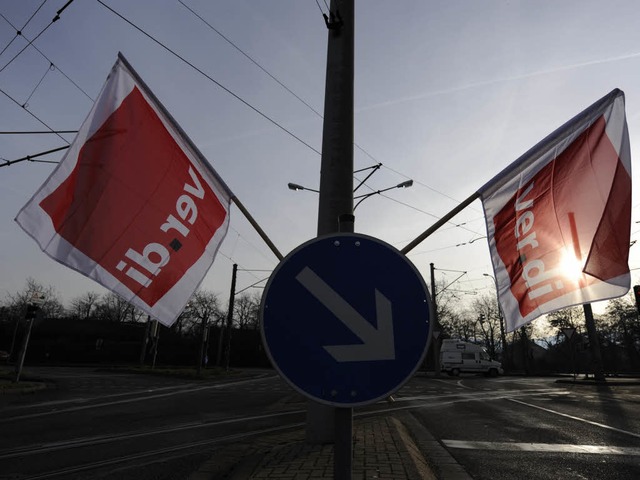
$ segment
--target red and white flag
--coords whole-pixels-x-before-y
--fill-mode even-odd
[[[50,257],[96,281],[168,326],[174,322],[192,294],[204,278],[228,229],[231,193],[228,188],[123,57],[119,56],[99,96],[63,159],[51,175],[19,213],[16,220]]]
[[[631,165],[629,139],[624,108],[624,93],[616,89],[558,129],[522,156],[479,190],[483,202],[493,266],[498,286],[498,294],[505,317],[507,331],[512,331],[541,315],[574,305],[626,295],[631,285],[628,263],[631,217]]]

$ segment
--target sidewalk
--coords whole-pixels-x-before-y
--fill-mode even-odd
[[[401,412],[390,416],[371,417],[355,421],[352,476],[353,480],[376,479],[399,480],[432,480],[440,478],[455,480],[467,480],[471,478],[449,454],[417,421],[410,413]],[[216,452],[189,480],[242,480],[257,479],[306,480],[333,479],[333,445],[316,446],[305,444],[303,429],[292,432],[262,436],[251,443],[243,442],[229,445]]]

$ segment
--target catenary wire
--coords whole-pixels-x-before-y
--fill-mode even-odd
[[[32,40],[31,40],[23,34],[22,37],[29,42],[32,48],[37,52],[46,60],[55,67],[56,71],[58,72],[70,82],[91,101],[95,101],[91,95],[90,95],[68,75],[61,69],[59,65],[55,64],[47,55],[34,44]],[[5,16],[0,13],[0,15],[12,28],[16,28]]]
[[[58,20],[60,19],[60,14],[75,0],[68,0],[66,4],[60,9],[56,12],[56,16],[51,20],[47,26],[43,29],[32,39],[17,53],[0,69],[0,73],[3,71],[15,60],[36,40]]]
[[[403,205],[407,207],[432,217],[438,220],[441,218],[431,213],[391,197],[384,194],[379,195],[399,204]],[[450,224],[455,228],[460,228],[476,235],[482,235],[460,224],[454,224],[452,221],[446,222]]]
[[[8,160],[4,159],[5,163],[0,164],[0,167],[8,166],[12,164],[24,161],[34,161],[33,159],[38,157],[43,156],[63,150],[68,149],[70,146],[64,146],[60,147],[32,155],[29,155],[18,159],[12,160]],[[45,163],[60,163],[53,161],[48,161]]]
[[[240,48],[232,41],[186,4],[182,0],[178,0],[180,4],[184,6],[188,10],[235,49],[239,52],[260,69],[283,88],[297,99],[319,117],[322,118],[322,114],[320,113],[272,74],[252,57]]]
[[[42,83],[49,72],[55,69],[55,67],[51,63],[47,68],[45,72],[42,76],[29,95],[23,104],[23,108],[27,108],[29,100],[30,100]]]
[[[31,41],[23,34],[23,38],[28,41],[31,42],[30,45],[33,48],[44,58],[52,65],[54,66],[56,70],[62,75],[90,100],[93,101],[95,100],[81,87],[71,78],[41,50]],[[0,13],[0,15],[12,28],[17,29],[5,16]]]
[[[319,2],[319,0],[315,0],[315,2],[319,9],[322,14],[324,14],[325,13],[322,8]]]
[[[56,131],[53,129],[36,115],[30,111],[22,105],[2,89],[0,87],[0,92],[8,98],[14,103],[25,111],[40,123],[52,132]],[[58,137],[62,139],[65,143],[70,144],[67,140],[59,134],[55,133]]]
[[[49,134],[68,134],[77,133],[79,130],[52,130],[48,131],[0,131],[0,135],[28,135]]]
[[[0,52],[0,56],[6,51],[15,40],[18,37],[22,35],[22,32],[40,10],[45,4],[48,0],[44,0],[40,5],[24,24],[20,30],[12,26],[16,32],[15,36],[11,39],[7,45]],[[0,12],[0,16],[2,16],[11,26],[11,24],[4,15]]]
[[[258,114],[265,119],[320,156],[321,152],[306,142],[282,125],[229,89],[179,54],[164,44],[140,27],[106,4],[101,0],[95,0],[100,4],[151,40],[158,45],[200,74]]]

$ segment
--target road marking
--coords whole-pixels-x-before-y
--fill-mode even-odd
[[[443,383],[447,385],[451,386],[451,382],[446,380],[438,379],[428,379],[431,381],[435,381]],[[456,384],[459,388],[472,389],[472,388],[461,384],[462,380],[459,380]]]
[[[28,456],[61,450],[109,443],[137,438],[159,435],[181,431],[199,429],[239,423],[244,423],[274,418],[301,415],[305,413],[305,410],[289,410],[289,411],[259,415],[238,417],[228,419],[190,423],[154,429],[134,431],[109,435],[77,438],[44,444],[39,444],[23,446],[8,450],[0,451],[0,459]],[[261,432],[261,430],[257,430],[247,433],[237,435],[249,435],[253,432]]]
[[[527,403],[522,401],[511,398],[507,399],[507,400],[530,407],[561,416],[589,424],[595,426],[632,436],[640,439],[640,434],[620,429],[607,425],[571,415],[567,414],[543,407],[532,404]]]
[[[619,455],[640,456],[640,448],[596,445],[549,444],[537,443],[519,443],[497,442],[469,441],[453,440],[442,440],[445,446],[450,448],[483,450],[504,451],[539,452],[550,453],[573,453],[590,454]]]
[[[143,465],[154,463],[163,462],[168,458],[167,454],[184,450],[188,451],[183,455],[174,455],[173,458],[178,458],[192,455],[200,451],[193,451],[198,448],[205,447],[221,443],[233,441],[253,436],[275,433],[302,427],[304,423],[294,423],[292,424],[259,430],[255,430],[251,432],[230,435],[210,440],[204,440],[146,452],[135,454],[79,465],[41,474],[32,475],[28,477],[31,480],[37,480],[51,478],[85,471],[108,466],[134,462],[137,460],[144,460],[144,463],[134,463],[126,467],[121,468],[120,470],[125,470]],[[161,457],[155,462],[147,461],[146,459],[157,456]]]
[[[472,389],[474,388],[466,386],[462,384],[462,381],[464,380],[458,380],[460,381],[456,382],[457,385],[462,388],[474,390]]]
[[[121,404],[132,403],[177,395],[194,393],[199,391],[224,388],[230,386],[236,386],[265,380],[261,377],[252,379],[238,381],[198,387],[182,389],[175,391],[126,399],[70,407],[57,410],[27,414],[5,418],[0,418],[0,423],[14,422],[20,420],[40,417],[90,409]],[[105,397],[94,397],[89,400],[98,400],[110,397],[110,394]],[[132,392],[131,395],[139,393],[144,393],[147,391],[144,390],[136,392]],[[74,400],[69,401],[74,403]]]
[[[396,397],[396,401],[430,400],[439,400],[452,398],[456,401],[493,400],[497,400],[508,399],[514,397],[521,397],[545,395],[552,394],[556,394],[565,396],[571,393],[568,391],[561,391],[559,392],[555,389],[537,389],[525,391],[495,391],[488,392],[475,390],[471,392],[450,393],[434,395],[423,394],[421,395],[404,395]]]

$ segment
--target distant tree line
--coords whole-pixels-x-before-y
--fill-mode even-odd
[[[436,286],[437,298],[436,307],[441,330],[440,338],[454,338],[483,345],[491,357],[500,360],[508,370],[535,373],[571,372],[588,373],[591,366],[588,338],[582,306],[571,307],[546,315],[546,321],[539,319],[513,332],[501,335],[501,313],[498,307],[496,295],[479,295],[466,307],[460,293],[447,291],[444,283]],[[640,372],[640,319],[632,293],[626,296],[610,300],[603,315],[596,315],[595,322],[605,369],[608,374]],[[563,333],[562,328],[576,329],[570,339]]]
[[[92,360],[98,358],[108,361],[107,349],[111,348],[114,359],[133,362],[145,356],[141,349],[151,349],[154,345],[149,340],[148,318],[146,314],[114,293],[99,294],[94,292],[88,292],[73,298],[66,309],[55,289],[29,278],[21,291],[7,294],[0,302],[0,351],[6,351],[15,360],[25,328],[28,307],[36,293],[39,298],[44,320],[34,325],[33,338],[28,352],[31,357],[41,356],[40,360],[52,360],[52,347],[56,346],[57,357],[67,356],[60,347],[61,336],[66,336],[68,343],[76,342],[76,346],[68,345],[67,352],[79,348],[78,343],[82,343],[86,352],[80,355],[77,350],[73,357],[81,362],[83,357]],[[227,328],[228,313],[215,293],[201,288],[194,293],[184,310],[171,328],[160,327],[161,344],[159,362],[164,359],[173,363],[194,363],[200,367],[205,361],[210,365],[220,364],[225,361],[224,352],[229,343],[227,335],[234,337],[234,353],[236,363],[255,363],[265,366],[265,357],[260,345],[258,315],[260,298],[257,293],[243,292],[235,297],[231,329]],[[237,358],[238,351],[245,351],[246,360]],[[186,350],[181,354],[170,354],[170,349]],[[249,347],[238,342],[249,343]]]
[[[501,314],[495,295],[480,295],[468,305],[460,293],[448,289],[443,283],[436,286],[437,296],[436,307],[440,328],[439,342],[445,338],[454,338],[484,346],[491,357],[500,360],[508,371],[531,373],[575,372],[586,373],[590,371],[591,360],[582,306],[559,310],[510,333],[503,332]],[[235,297],[231,330],[227,328],[228,313],[214,292],[202,289],[195,292],[179,318],[171,328],[162,327],[159,361],[202,364],[205,358],[209,365],[223,365],[229,342],[227,334],[234,338],[233,356],[236,363],[264,366],[268,365],[260,340],[258,316],[260,297],[257,293],[243,293]],[[43,285],[30,277],[21,291],[7,294],[0,302],[0,351],[15,353],[18,348],[28,304],[36,291],[42,298],[41,307],[49,326],[39,328],[54,338],[64,327],[70,331],[85,321],[84,338],[90,350],[102,351],[101,358],[108,360],[106,348],[112,340],[100,346],[100,337],[88,332],[108,332],[102,325],[110,325],[121,333],[131,326],[124,338],[132,344],[126,361],[134,361],[140,353],[140,338],[146,338],[147,315],[113,293],[100,295],[92,291],[73,298],[66,309],[54,287]],[[610,374],[640,372],[640,319],[631,294],[609,301],[605,313],[596,317],[596,325],[605,371]],[[429,354],[426,366],[433,369],[433,359]],[[569,339],[562,331],[568,328],[574,333]],[[39,334],[36,326],[34,333],[37,339]],[[65,322],[50,322],[56,318]],[[76,322],[74,328],[67,322]]]

